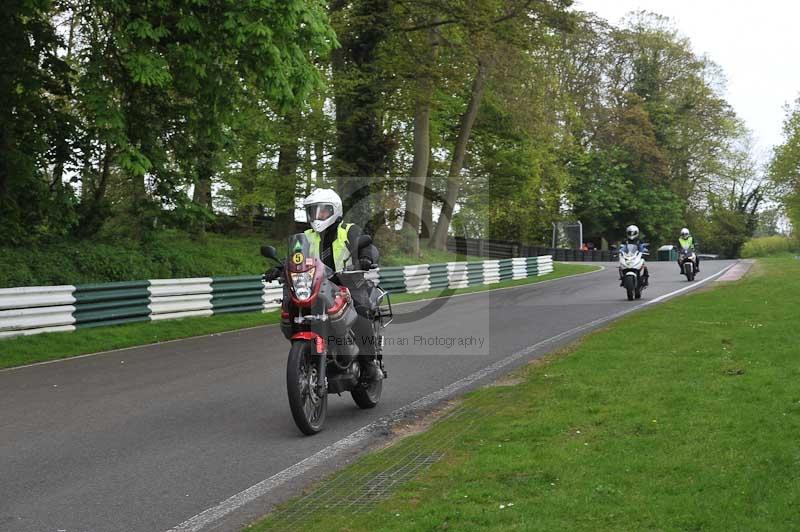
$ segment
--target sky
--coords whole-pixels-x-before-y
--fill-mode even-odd
[[[579,10],[593,12],[612,23],[617,23],[629,11],[645,10],[671,17],[680,33],[690,39],[695,53],[705,55],[721,67],[727,79],[727,92],[724,96],[753,133],[758,152],[768,158],[772,147],[782,142],[783,106],[800,97],[800,28],[797,23],[800,18],[800,2],[793,0],[674,0],[575,0],[574,7]]]

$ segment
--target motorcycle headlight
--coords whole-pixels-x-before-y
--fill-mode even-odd
[[[312,291],[315,269],[313,268],[305,272],[295,273],[291,273],[292,284],[293,284],[295,295],[299,301],[306,300],[310,298]]]

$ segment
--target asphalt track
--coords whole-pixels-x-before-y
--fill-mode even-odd
[[[397,306],[398,321],[387,330],[386,362],[389,374],[380,406],[367,412],[357,409],[348,395],[331,396],[326,430],[314,437],[302,437],[291,419],[285,395],[285,362],[288,346],[277,327],[271,326],[0,371],[0,531],[43,532],[205,530],[234,530],[320,473],[311,466],[324,460],[329,465],[365,446],[365,437],[341,439],[424,397],[428,403],[481,384],[571,340],[629,310],[666,297],[690,286],[672,264],[651,263],[651,285],[641,302],[627,302],[612,265],[597,273],[520,287]],[[699,282],[727,268],[732,263],[705,261]]]

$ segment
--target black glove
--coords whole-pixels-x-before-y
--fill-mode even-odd
[[[361,257],[359,260],[359,264],[361,269],[364,270],[368,270],[372,268],[373,267],[373,263],[371,259],[367,257]]]
[[[282,276],[283,270],[283,265],[278,265],[265,272],[264,276],[265,282],[270,282],[274,281]]]

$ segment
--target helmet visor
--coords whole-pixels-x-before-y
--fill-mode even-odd
[[[629,238],[633,238],[637,236],[639,232],[636,230],[630,229],[627,231],[627,235]]]
[[[334,206],[331,204],[314,204],[306,207],[307,222],[311,223],[315,221],[323,221],[331,218],[334,214]]]

